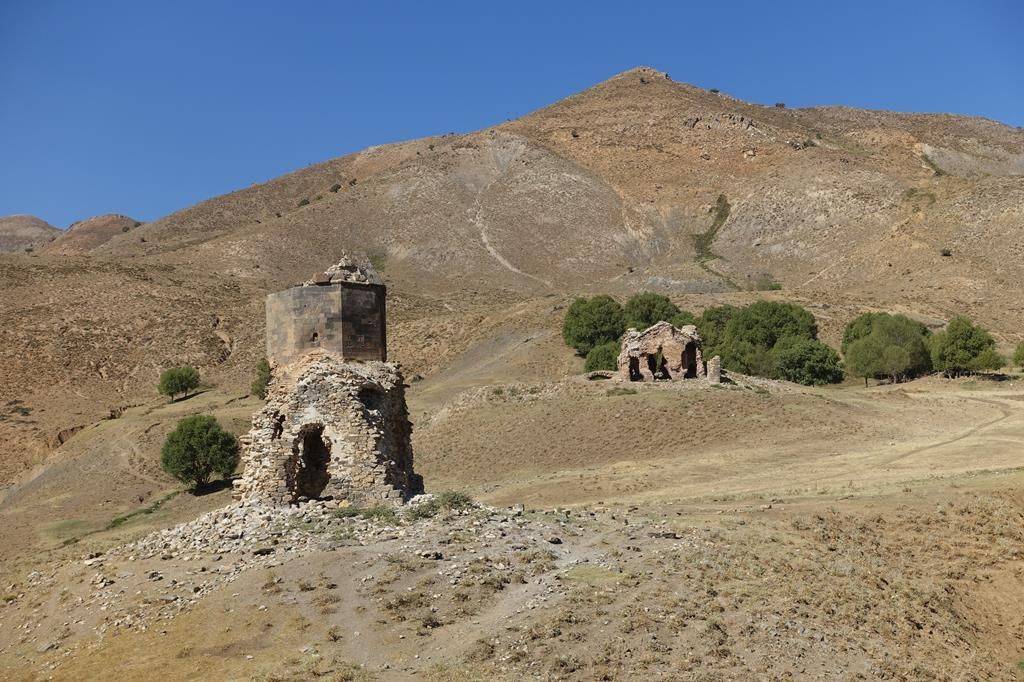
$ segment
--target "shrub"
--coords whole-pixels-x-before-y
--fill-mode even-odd
[[[341,189],[342,185],[338,183],[336,183],[331,186],[330,190],[332,193],[336,193]]]
[[[158,392],[169,397],[173,403],[176,395],[181,394],[185,397],[200,385],[200,377],[198,372],[195,368],[188,366],[169,368],[161,374],[158,385]]]
[[[235,437],[221,428],[214,417],[207,415],[194,415],[181,420],[175,429],[168,436],[161,451],[161,464],[164,470],[177,479],[191,486],[194,491],[208,484],[212,474],[216,473],[223,477],[231,476],[239,461],[239,446]]]
[[[1013,356],[1013,360],[1014,364],[1020,367],[1024,367],[1024,342],[1021,342],[1016,348]]]
[[[786,337],[778,342],[771,353],[774,360],[776,377],[806,385],[818,385],[842,382],[843,372],[838,354],[831,348],[820,341],[794,337]]]
[[[930,372],[932,364],[926,341],[931,333],[925,325],[904,316],[885,313],[864,313],[849,323],[844,331],[842,348],[847,359],[847,369],[852,375],[865,378],[865,385],[869,377],[879,378],[886,377],[895,383]]]
[[[635,295],[628,300],[624,307],[626,327],[643,330],[661,321],[668,321],[680,312],[679,308],[674,304],[666,296],[649,292],[643,292]]]
[[[310,204],[310,200],[307,198],[302,198],[298,203],[298,207],[302,207],[306,206]]]
[[[442,511],[460,510],[472,507],[474,503],[471,497],[458,491],[445,491],[438,494],[430,501],[410,507],[405,516],[411,520],[415,520],[432,517]]]
[[[256,376],[253,381],[250,389],[252,394],[256,396],[262,400],[266,399],[268,386],[271,378],[271,369],[267,358],[262,358],[256,367]]]
[[[951,257],[952,253],[951,249],[947,248],[942,248],[940,251],[940,255],[943,257]]]
[[[970,372],[997,369],[1003,365],[1003,359],[995,350],[995,341],[987,331],[974,325],[967,317],[957,316],[950,321],[945,330],[934,335],[931,340],[930,347],[931,357],[934,368],[948,377],[958,376]]]
[[[622,307],[608,295],[599,295],[589,299],[581,297],[574,300],[567,311],[563,324],[563,338],[568,346],[575,348],[577,353],[586,356],[595,346],[612,341],[617,341],[624,331],[624,316]]]
[[[608,370],[613,371],[617,369],[618,356],[620,352],[620,345],[618,342],[610,341],[594,347],[587,353],[584,369],[587,372],[602,370]]]
[[[782,289],[782,285],[769,274],[765,273],[765,274],[760,275],[752,282],[751,286],[752,290],[759,291],[773,291]]]

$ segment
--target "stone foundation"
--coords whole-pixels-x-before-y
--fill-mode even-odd
[[[346,362],[331,353],[313,351],[285,368],[276,368],[265,407],[254,415],[250,432],[242,438],[244,474],[236,484],[236,496],[244,500],[282,506],[311,499],[333,498],[361,505],[389,502],[399,504],[422,491],[422,479],[413,472],[411,433],[404,393],[404,381],[397,364],[376,361]]]

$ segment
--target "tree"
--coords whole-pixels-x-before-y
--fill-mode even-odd
[[[720,346],[724,343],[725,329],[728,323],[741,309],[735,306],[727,305],[709,307],[703,311],[697,323],[703,342],[703,353],[705,357],[712,357],[716,355],[721,355]]]
[[[256,376],[251,385],[251,393],[262,400],[266,399],[268,385],[271,378],[271,369],[267,358],[262,358],[256,367]]]
[[[841,352],[846,355],[851,344],[868,336],[872,331],[875,320],[886,314],[883,313],[868,312],[858,316],[848,323],[845,328],[841,344]]]
[[[995,350],[995,341],[987,331],[974,325],[966,316],[956,316],[949,323],[945,329],[932,337],[930,345],[931,358],[935,369],[942,372],[947,377],[954,377],[970,372],[997,369],[1003,365],[1003,359]]]
[[[776,344],[771,352],[775,362],[776,377],[807,385],[818,385],[841,382],[844,375],[838,354],[831,348],[820,341],[797,337],[785,337]]]
[[[641,331],[661,321],[668,321],[676,315],[680,313],[680,309],[664,295],[648,292],[644,292],[635,295],[628,300],[624,307],[626,328],[635,328]]]
[[[1016,348],[1013,356],[1013,360],[1014,364],[1020,367],[1024,367],[1024,342],[1021,342]]]
[[[848,345],[844,353],[846,371],[853,376],[862,377],[867,387],[869,378],[875,378],[883,373],[881,360],[884,349],[877,340],[869,335],[855,340]]]
[[[191,486],[196,491],[207,485],[214,472],[225,478],[233,473],[239,462],[239,447],[236,438],[230,433],[223,430],[212,415],[194,415],[182,419],[166,439],[161,452],[161,464],[164,470],[177,479]]]
[[[682,310],[668,320],[674,327],[682,327],[688,325],[698,325],[698,318],[692,313],[688,311]]]
[[[795,304],[761,300],[742,309],[733,316],[726,325],[725,336],[732,341],[744,341],[763,348],[770,349],[783,337],[794,337],[812,340],[817,339],[817,326],[812,314],[800,306]]]
[[[598,345],[591,349],[587,355],[584,370],[588,372],[600,370],[608,370],[613,371],[618,368],[618,357],[620,350],[620,343],[612,341]]]
[[[161,374],[158,385],[158,393],[170,397],[172,403],[177,395],[182,393],[186,398],[189,393],[200,385],[200,375],[195,368],[188,366],[169,368]]]
[[[625,324],[623,310],[619,303],[607,295],[599,295],[589,299],[582,297],[575,299],[568,309],[563,322],[563,338],[567,345],[576,349],[577,353],[586,356],[595,346],[611,341],[617,341],[625,330]]]

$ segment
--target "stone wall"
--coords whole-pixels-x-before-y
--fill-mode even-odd
[[[386,360],[386,288],[379,284],[340,281],[295,287],[268,295],[266,301],[267,358],[274,364],[281,366],[290,364],[310,350],[322,349],[352,360]]]
[[[688,325],[678,328],[667,322],[661,321],[642,331],[631,328],[623,335],[620,352],[617,363],[620,378],[629,381],[648,381],[702,377],[706,374],[702,354],[702,340],[695,326]]]
[[[236,484],[236,495],[244,500],[277,505],[290,504],[313,498],[333,498],[363,505],[384,502],[399,503],[422,491],[422,481],[413,471],[411,432],[404,395],[404,381],[397,364],[376,361],[349,363],[328,352],[312,351],[289,366],[276,368],[265,407],[254,415],[250,432],[242,438],[244,474]]]

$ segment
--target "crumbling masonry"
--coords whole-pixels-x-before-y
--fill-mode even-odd
[[[244,472],[235,489],[238,497],[252,502],[285,505],[312,499],[332,499],[361,505],[385,502],[399,503],[422,491],[422,479],[414,473],[410,425],[404,394],[405,384],[398,365],[386,362],[384,287],[371,265],[347,259],[299,287],[267,296],[267,355],[274,369],[266,406],[254,415],[250,432],[242,438]]]
[[[619,378],[629,381],[653,381],[703,377],[707,374],[702,355],[702,340],[695,326],[691,325],[676,327],[664,320],[642,331],[631,328],[624,334],[617,363]],[[713,376],[716,384],[720,379],[720,371]]]

